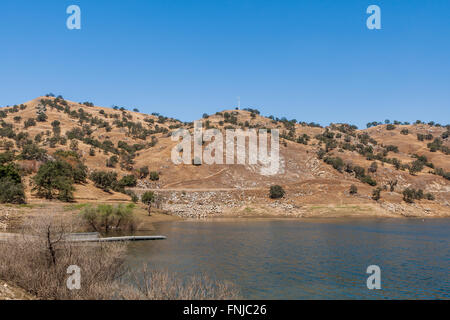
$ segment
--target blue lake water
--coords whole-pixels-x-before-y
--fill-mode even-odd
[[[130,243],[128,249],[128,262],[134,267],[144,263],[157,270],[169,270],[184,276],[205,273],[216,279],[233,281],[240,289],[244,299],[450,299],[450,219],[378,219],[374,220],[346,219],[322,220],[243,220],[221,221],[183,221],[157,224],[155,233],[166,235],[168,240]],[[378,265],[381,269],[381,290],[368,290],[366,283],[368,276],[366,270],[369,265]]]

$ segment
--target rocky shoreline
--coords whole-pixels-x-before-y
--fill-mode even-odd
[[[296,203],[293,199],[286,199],[274,200],[261,196],[257,190],[211,191],[178,191],[162,189],[154,192],[160,200],[159,208],[171,214],[185,219],[197,219],[231,217],[284,217],[297,218],[320,217],[345,217],[349,216],[356,217],[418,217],[422,218],[429,217],[450,217],[450,205],[422,204],[414,203],[410,204],[385,201],[374,201],[361,196],[358,202],[343,204],[331,204],[327,203],[303,204]]]

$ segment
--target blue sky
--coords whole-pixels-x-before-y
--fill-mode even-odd
[[[90,101],[102,106],[116,105],[139,109],[145,113],[157,112],[186,121],[197,119],[205,112],[210,113],[235,106],[240,95],[242,107],[257,107],[263,114],[325,124],[332,122],[349,122],[364,128],[367,122],[386,119],[407,121],[434,120],[445,124],[450,122],[450,0],[421,1],[409,0],[382,1],[288,0],[126,0],[47,1],[1,0],[0,5],[0,106],[13,105],[52,92],[73,101]],[[82,12],[82,30],[66,29],[66,8],[72,4],[79,5]],[[371,3],[381,7],[382,30],[367,30],[366,25],[366,9]]]

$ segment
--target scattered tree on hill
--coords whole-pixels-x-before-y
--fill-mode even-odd
[[[159,173],[155,171],[151,171],[153,172],[150,172],[150,176],[149,177],[151,181],[158,181],[159,179]]]
[[[372,162],[369,168],[368,169],[369,172],[374,173],[377,171],[378,166],[376,162]]]
[[[107,167],[114,168],[117,164],[119,161],[118,157],[115,155],[111,156],[108,160],[107,158],[106,165]]]
[[[270,187],[270,198],[275,199],[283,198],[285,194],[285,192],[283,188],[281,186],[277,185],[274,185]]]
[[[73,193],[74,189],[73,185],[74,181],[73,175],[74,175],[72,166],[65,161],[59,160],[51,161],[42,164],[37,173],[33,178],[34,186],[33,190],[36,191],[38,196],[48,199],[55,199],[68,202],[73,200]]]
[[[135,187],[137,183],[137,180],[135,176],[133,175],[127,175],[123,177],[122,177],[120,181],[119,182],[119,186],[124,187]]]
[[[94,171],[90,174],[90,178],[94,183],[96,187],[101,189],[106,192],[110,192],[110,189],[115,189],[117,186],[117,174],[116,172]]]
[[[397,127],[395,125],[391,124],[387,124],[386,129],[389,130],[393,130]]]
[[[19,171],[16,166],[12,163],[7,164],[3,163],[0,166],[0,203],[11,203],[18,204],[25,203],[25,195],[21,177]],[[7,160],[8,157],[3,157],[2,156],[3,160]]]
[[[420,160],[419,159],[412,162],[409,168],[409,171],[411,175],[414,175],[419,172],[422,171],[423,167],[424,167],[424,163]]]
[[[377,187],[377,188],[373,190],[372,197],[373,200],[378,201],[381,197],[381,193],[382,189],[379,187]]]
[[[358,190],[356,186],[352,184],[350,187],[349,193],[352,194],[352,195],[357,194]]]
[[[139,168],[139,178],[141,179],[145,179],[149,174],[149,170],[147,166],[146,166]]]
[[[390,180],[388,183],[390,187],[390,192],[394,192],[395,186],[397,185],[398,181],[396,180]]]

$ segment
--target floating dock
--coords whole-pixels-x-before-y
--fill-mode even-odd
[[[73,242],[114,242],[133,241],[140,241],[161,240],[165,240],[166,238],[165,236],[161,236],[157,235],[155,236],[126,236],[120,237],[92,238],[66,239],[66,241]]]
[[[91,233],[80,233],[68,234],[64,236],[64,240],[68,242],[113,242],[136,241],[164,240],[168,238],[162,235],[146,236],[131,236],[111,237],[101,238],[99,233],[95,232]],[[22,234],[0,233],[0,241],[17,240],[24,237]],[[37,237],[31,236],[24,236],[31,239]]]

